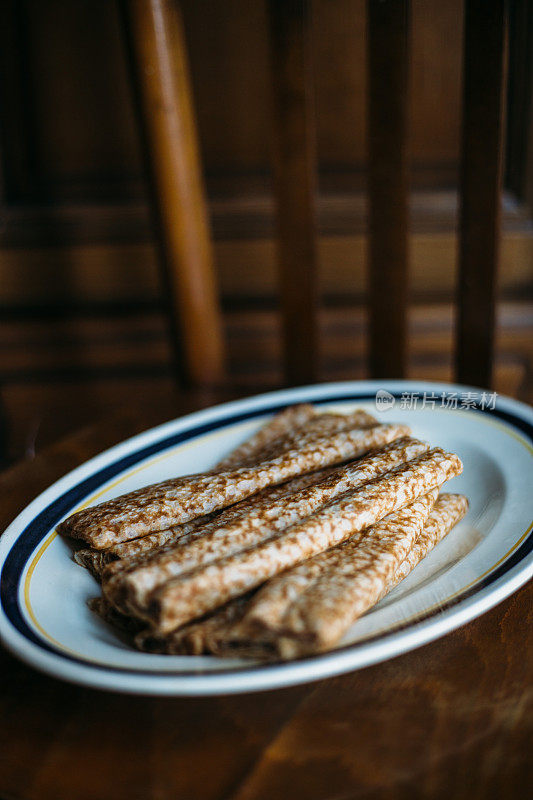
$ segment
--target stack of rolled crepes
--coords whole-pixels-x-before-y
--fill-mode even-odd
[[[210,654],[268,659],[287,659],[328,649],[337,644],[352,624],[411,571],[467,512],[467,498],[456,494],[438,494],[443,483],[463,471],[458,456],[410,437],[410,430],[402,424],[382,424],[361,409],[348,414],[322,413],[309,405],[297,405],[280,412],[208,473],[173,478],[75,513],[59,525],[60,534],[85,541],[90,547],[76,551],[74,558],[101,582],[102,596],[91,601],[91,607],[111,623],[133,633],[136,646],[150,652],[177,654]]]

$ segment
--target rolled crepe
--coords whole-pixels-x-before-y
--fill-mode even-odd
[[[306,442],[310,442],[320,437],[328,437],[343,431],[355,429],[368,429],[379,424],[375,418],[360,409],[353,412],[343,414],[331,412],[316,414],[303,426],[287,433],[263,447],[257,455],[250,458],[237,466],[250,466],[261,461],[270,459],[294,448],[299,448]]]
[[[131,617],[121,614],[115,609],[102,597],[97,597],[88,599],[87,604],[90,610],[113,627],[131,634],[139,633],[140,627],[139,621]]]
[[[414,568],[451,530],[467,513],[469,505],[468,500],[464,495],[444,493],[439,495],[425,525],[408,554],[398,568],[394,576],[384,587],[378,599],[382,598],[404,579]]]
[[[282,658],[293,658],[306,653],[327,649],[339,641],[353,622],[378,601],[384,589],[393,579],[397,569],[406,557],[423,528],[436,499],[438,490],[436,489],[379,522],[365,533],[348,541],[317,559],[318,563],[305,563],[289,577],[294,594],[288,584],[273,587],[274,597],[260,593],[241,624],[243,629],[262,629],[275,639],[276,650]],[[280,595],[285,596],[285,604],[280,603]],[[307,584],[302,591],[302,582]]]
[[[375,418],[363,410],[357,410],[344,414],[329,412],[318,413],[311,405],[304,404],[292,406],[277,414],[249,439],[244,442],[215,466],[214,471],[225,471],[253,463],[274,453],[278,454],[294,445],[297,445],[303,431],[306,434],[326,435],[338,432],[345,429],[359,427],[368,427],[378,424]]]
[[[126,555],[127,547],[143,540],[133,540],[101,552],[117,551],[121,547],[122,558],[104,566],[102,572],[107,583],[120,573],[129,573],[146,564],[157,554],[164,554],[178,545],[195,540],[222,526],[226,527],[245,516],[252,513],[266,502],[276,502],[280,498],[321,482],[337,468],[329,467],[318,471],[298,476],[283,484],[267,488],[243,501],[205,517],[201,517],[179,526],[174,526],[167,531],[160,532],[142,538],[150,538],[152,542],[161,541],[160,536],[172,534],[172,538],[167,538],[165,546],[154,546],[142,554],[135,550],[131,556]],[[90,553],[99,553],[90,549]]]
[[[255,631],[267,647],[273,648],[281,658],[288,659],[331,648],[339,641],[353,623],[405,577],[438,540],[466,513],[468,503],[464,497],[447,495],[417,534],[411,546],[406,548],[412,521],[409,517],[413,504],[383,520],[368,531],[357,541],[350,541],[341,546],[333,559],[323,565],[318,577],[287,603],[284,609],[273,609],[266,594],[261,598],[259,592],[249,612],[235,627],[231,635],[234,644],[227,653],[235,656],[238,639],[246,649],[246,629]],[[259,642],[255,641],[252,652],[256,656]]]
[[[330,436],[302,435],[300,446],[292,448],[278,456],[261,462],[257,465],[211,475],[202,474],[173,479],[140,489],[99,505],[80,511],[63,521],[57,528],[61,534],[86,541],[94,548],[100,549],[175,525],[186,522],[244,499],[269,486],[285,482],[293,477],[341,462],[382,446],[395,439],[410,434],[406,425],[378,425],[372,428],[345,430]]]
[[[243,466],[247,461],[257,458],[259,454],[275,442],[280,442],[283,437],[304,425],[317,415],[315,408],[309,404],[299,404],[284,409],[271,418],[251,437],[239,445],[213,467],[209,472],[222,472],[226,469]],[[210,519],[211,514],[182,526],[177,526],[109,547],[104,550],[89,548],[80,549],[74,555],[74,561],[86,568],[98,579],[106,565],[120,559],[136,556],[179,538],[196,524],[201,524]]]
[[[282,571],[343,541],[350,536],[374,524],[387,515],[401,508],[462,471],[461,460],[454,454],[436,448],[345,495],[274,537],[253,548],[219,560],[197,570],[171,579],[153,592],[148,609],[138,612],[139,617],[146,619],[156,633],[164,634],[248,591]]]
[[[238,446],[230,453],[216,464],[214,471],[226,471],[243,465],[249,459],[254,458],[263,450],[268,447],[275,441],[303,426],[313,418],[316,414],[314,407],[309,404],[291,406],[281,411],[264,424],[257,432]]]
[[[240,515],[234,515],[228,520],[219,517],[206,526],[200,527],[173,546],[163,548],[142,560],[136,560],[129,571],[121,570],[115,575],[105,572],[103,577],[104,593],[123,612],[136,612],[148,605],[150,594],[155,588],[171,578],[211,562],[257,545],[310,515],[339,496],[389,471],[399,464],[409,461],[429,449],[427,444],[410,438],[396,440],[390,444],[349,465],[333,469],[330,474],[319,482],[298,491],[292,486],[253,504],[242,502]]]
[[[354,426],[369,427],[377,424],[375,418],[361,410],[342,415],[331,413],[318,414],[312,406],[304,404],[290,407],[277,414],[249,439],[240,445],[208,473],[220,472],[230,466],[237,467],[252,464],[260,460],[262,454],[278,455],[288,449],[294,441],[297,432],[305,425],[307,433],[311,432],[325,434]],[[136,558],[161,546],[176,542],[196,528],[207,523],[222,512],[214,512],[186,523],[149,534],[100,550],[89,548],[80,549],[74,555],[74,560],[82,566],[88,569],[98,580],[107,564],[128,558]],[[302,488],[297,482],[304,481],[301,477],[294,479],[293,491]],[[273,491],[267,488],[264,492]],[[288,481],[287,488],[291,487]]]
[[[74,554],[75,561],[88,569],[99,580],[105,569],[111,575],[118,571],[127,570],[138,564],[144,562],[144,558],[154,551],[159,550],[165,545],[171,545],[189,538],[193,533],[207,531],[215,525],[226,523],[243,514],[245,510],[252,509],[263,502],[265,498],[273,498],[284,495],[288,491],[297,491],[322,480],[335,468],[326,468],[315,472],[296,477],[284,484],[267,488],[247,499],[225,509],[161,531],[115,545],[104,550],[97,550],[90,548],[83,548]]]
[[[214,514],[201,517],[179,526],[174,526],[165,530],[150,534],[115,545],[102,550],[98,550],[91,548],[83,548],[76,551],[73,556],[76,563],[85,568],[99,581],[106,566],[121,561],[125,565],[147,553],[168,543],[177,541],[200,526],[204,525],[213,520]]]
[[[235,623],[241,621],[253,592],[236,598],[198,621],[190,623],[163,637],[155,635],[151,630],[142,628],[142,623],[136,619],[137,631],[141,628],[134,640],[137,648],[145,652],[180,655],[199,655],[211,652],[210,646],[211,640],[218,641],[222,631],[231,631]],[[133,618],[119,614],[119,619],[130,620]],[[104,601],[105,607],[113,610],[111,606]],[[95,612],[99,613],[98,608],[94,607]],[[114,620],[108,619],[112,625]]]
[[[252,600],[248,595],[237,598],[202,620],[185,626],[163,637],[157,637],[149,630],[141,631],[134,641],[140,650],[171,654],[196,654],[210,653],[222,656],[240,656],[264,659],[279,657],[276,631],[288,610],[306,594],[312,597],[313,586],[320,576],[331,573],[334,560],[338,559],[333,576],[348,576],[353,564],[353,549],[375,529],[371,528],[342,544],[287,571],[268,582],[255,593]],[[453,494],[440,494],[414,544],[389,580],[385,577],[382,588],[371,603],[377,602],[409,574],[430,551],[466,514],[468,502],[464,496]],[[357,604],[347,610],[342,604],[339,610],[344,626],[349,618],[348,627],[353,623]],[[396,514],[385,518],[378,526],[395,518]],[[336,609],[327,613],[338,613]]]

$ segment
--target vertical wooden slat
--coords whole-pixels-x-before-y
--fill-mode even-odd
[[[406,367],[406,313],[408,293],[408,94],[410,5],[409,0],[367,0],[367,58],[368,80],[367,89],[368,131],[368,214],[369,330],[369,371],[372,378],[404,378]]]
[[[213,256],[200,163],[182,21],[178,4],[172,0],[123,0],[122,11],[143,137],[148,173],[151,180],[156,227],[158,231],[164,279],[170,305],[177,356],[177,368],[182,380],[191,385],[208,385],[218,383],[223,375],[222,327],[213,264]]]
[[[491,387],[492,379],[495,317],[496,282],[501,222],[501,199],[506,66],[507,32],[505,0],[493,0],[489,3],[479,0],[465,0],[461,173],[461,195],[456,366],[458,381],[479,386]]]
[[[274,114],[273,142],[278,244],[279,276],[282,315],[285,381],[290,384],[308,383],[317,378],[317,297],[316,276],[317,256],[316,233],[316,151],[311,52],[311,12],[309,0],[268,0],[269,13]]]

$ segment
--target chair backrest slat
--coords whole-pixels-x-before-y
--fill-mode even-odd
[[[501,227],[501,201],[507,36],[506,0],[465,0],[465,14],[461,162],[458,303],[456,357],[456,374],[458,382],[491,387],[493,362],[497,268]]]
[[[217,384],[223,379],[223,352],[222,325],[215,277],[213,251],[208,223],[207,204],[203,185],[184,36],[179,6],[172,0],[123,0],[121,6],[137,109],[139,114],[145,160],[152,193],[155,226],[157,231],[165,299],[168,303],[176,353],[176,369],[183,383],[197,386]]]
[[[317,379],[317,284],[316,195],[317,172],[316,141],[311,51],[311,13],[309,0],[268,0],[274,117],[273,122],[273,140],[275,192],[277,212],[279,279],[282,320],[285,381],[290,384],[307,383]]]
[[[410,0],[367,0],[367,113],[368,201],[368,275],[369,297],[369,371],[371,377],[403,378],[406,370],[406,337],[408,286],[408,94],[410,11]]]
[[[144,136],[169,300],[185,377],[193,384],[216,384],[223,375],[221,320],[216,288],[181,18],[176,0],[121,0]],[[367,36],[369,371],[372,378],[402,378],[406,374],[408,279],[409,205],[409,108],[410,0],[367,0]],[[461,147],[461,197],[456,364],[458,381],[487,386],[491,384],[494,334],[496,274],[500,233],[504,103],[507,38],[506,0],[465,0],[463,119]],[[268,0],[273,104],[273,144],[285,382],[291,384],[312,382],[318,378],[317,269],[317,155],[311,48],[311,0]]]

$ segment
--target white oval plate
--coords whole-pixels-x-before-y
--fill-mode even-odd
[[[310,681],[363,667],[403,653],[449,632],[488,610],[521,586],[533,573],[533,458],[533,409],[513,400],[480,393],[468,387],[445,384],[390,381],[334,383],[275,392],[205,410],[168,423],[130,439],[83,464],[45,491],[19,515],[0,539],[0,634],[7,647],[29,664],[57,677],[98,688],[135,693],[169,695],[202,695],[262,690]],[[142,654],[136,651],[88,610],[86,601],[99,592],[97,584],[87,572],[74,563],[69,545],[55,534],[55,526],[73,511],[168,477],[207,469],[281,407],[305,401],[336,409],[366,408],[384,421],[407,422],[416,436],[457,452],[464,462],[464,473],[445,487],[466,494],[471,502],[468,515],[400,585],[353,626],[335,651],[286,663],[263,665],[251,661]]]

